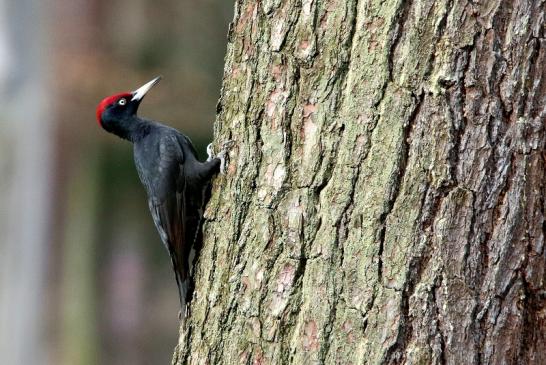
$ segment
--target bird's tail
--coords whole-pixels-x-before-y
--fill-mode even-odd
[[[184,279],[181,278],[179,273],[176,271],[176,280],[178,288],[180,304],[180,319],[184,320],[188,316],[189,312],[189,305],[190,299],[188,297],[190,290],[190,280],[189,276]]]

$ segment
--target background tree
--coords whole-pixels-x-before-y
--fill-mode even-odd
[[[213,195],[206,212],[205,239],[197,270],[196,291],[187,328],[182,329],[174,362],[195,364],[418,363],[486,364],[546,362],[544,219],[545,69],[544,2],[517,0],[452,1],[356,0],[238,0],[229,36],[224,79],[215,132],[218,143],[232,137],[237,141],[227,175],[216,180]]]
[[[0,364],[23,364],[40,363],[47,351],[42,338],[41,326],[45,324],[44,296],[45,292],[43,284],[47,264],[45,254],[49,248],[48,236],[52,219],[47,215],[52,205],[51,193],[53,180],[52,135],[54,130],[51,115],[51,90],[46,87],[50,68],[50,61],[45,52],[46,9],[44,3],[25,0],[15,2],[0,0],[0,212],[0,324]]]

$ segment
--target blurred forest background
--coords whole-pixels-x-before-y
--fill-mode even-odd
[[[205,145],[211,140],[216,101],[219,95],[228,26],[234,2],[222,0],[47,0],[0,0],[0,364],[169,364],[178,331],[178,302],[176,288],[168,257],[153,226],[144,194],[133,165],[131,145],[100,129],[95,118],[95,108],[102,98],[114,93],[133,90],[161,73],[165,79],[145,98],[139,114],[166,122],[189,135],[203,155]]]

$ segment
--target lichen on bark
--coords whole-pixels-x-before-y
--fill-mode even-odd
[[[291,363],[363,364],[418,363],[453,364],[546,363],[544,287],[544,149],[545,85],[544,2],[516,0],[453,1],[449,0],[238,0],[229,33],[224,80],[215,129],[216,141],[236,140],[227,175],[216,178],[204,228],[204,243],[199,260],[190,318],[183,328],[173,362],[178,364]]]

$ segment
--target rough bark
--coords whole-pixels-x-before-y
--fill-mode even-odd
[[[213,195],[206,212],[205,241],[199,260],[191,316],[181,334],[174,360],[176,364],[301,364],[316,363],[339,364],[533,364],[546,364],[544,213],[546,83],[545,74],[544,1],[504,0],[463,1],[437,0],[238,0],[230,32],[223,87],[216,126],[216,141],[237,140],[227,175],[216,180]]]

